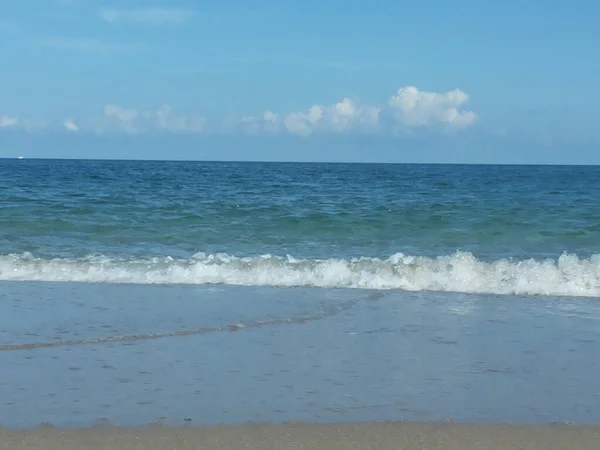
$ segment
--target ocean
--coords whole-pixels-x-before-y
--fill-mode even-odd
[[[0,160],[0,424],[19,427],[46,422],[80,427],[104,420],[127,425],[154,422],[179,423],[191,419],[198,423],[263,421],[444,420],[487,422],[600,422],[600,302],[600,166],[518,166],[37,160]]]

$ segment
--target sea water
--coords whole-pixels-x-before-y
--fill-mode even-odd
[[[120,424],[140,424],[154,421],[212,423],[258,420],[431,420],[547,422],[558,421],[594,422],[600,420],[600,305],[600,167],[159,162],[34,160],[0,160],[0,424],[25,427],[44,421],[64,425],[88,425],[101,418]]]

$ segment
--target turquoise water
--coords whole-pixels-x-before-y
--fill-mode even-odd
[[[600,171],[597,167],[236,163],[16,160],[1,160],[0,169],[0,280],[85,281],[172,284],[211,284],[342,287],[518,294],[578,295],[593,296],[600,295]]]

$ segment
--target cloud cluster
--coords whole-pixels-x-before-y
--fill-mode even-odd
[[[327,105],[315,104],[302,111],[281,114],[269,110],[260,115],[243,116],[223,122],[209,124],[205,117],[195,114],[178,114],[167,104],[153,110],[143,110],[108,104],[104,107],[102,115],[91,122],[80,119],[67,118],[62,123],[63,129],[72,133],[87,131],[101,133],[122,132],[130,134],[164,132],[180,134],[195,134],[209,132],[228,132],[254,134],[287,134],[305,137],[317,134],[371,133],[380,132],[391,133],[421,129],[449,132],[462,130],[474,124],[477,119],[476,113],[464,108],[470,97],[460,89],[440,93],[421,91],[412,85],[401,88],[382,105],[368,105],[347,97],[334,104]],[[17,124],[17,118],[0,115],[0,127],[11,127]]]
[[[261,117],[251,116],[244,116],[240,119],[238,124],[243,131],[255,134],[262,132],[270,133],[287,132],[291,134],[302,136],[308,136],[318,132],[324,132],[343,133],[353,131],[374,131],[378,128],[380,108],[375,106],[361,105],[348,98],[344,98],[338,103],[327,106],[317,104],[312,106],[303,112],[293,112],[283,116],[268,110]]]
[[[306,112],[300,112],[292,113],[286,116],[283,122],[287,131],[293,134],[307,136],[315,132],[322,131],[327,132],[342,133],[350,131],[373,131],[378,128],[381,109],[377,106],[361,105],[354,101],[348,98],[344,98],[339,102],[330,106],[314,105],[309,108]]]
[[[472,111],[461,109],[469,100],[468,95],[459,89],[443,93],[421,91],[413,86],[399,88],[396,94],[389,98],[386,106],[364,105],[349,98],[343,98],[340,102],[327,106],[316,104],[301,112],[294,112],[281,116],[268,110],[263,117],[245,116],[239,122],[241,129],[251,133],[266,132],[279,132],[284,131],[294,135],[307,136],[318,133],[373,132],[388,128],[395,130],[402,129],[413,129],[419,127],[440,128],[446,131],[459,130],[474,124],[478,116]]]
[[[414,127],[442,124],[451,128],[463,128],[473,124],[477,117],[473,111],[466,111],[458,109],[470,99],[466,93],[459,89],[443,93],[419,91],[415,86],[401,87],[389,100],[388,105],[392,108],[395,119],[399,125]]]
[[[111,9],[102,10],[100,13],[101,18],[107,22],[115,24],[119,22],[136,24],[157,25],[177,25],[185,22],[192,17],[192,12],[187,10],[162,8],[154,7],[156,8],[133,9],[129,10]]]

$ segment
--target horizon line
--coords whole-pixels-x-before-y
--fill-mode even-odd
[[[13,157],[0,157],[0,161],[23,161],[27,160],[38,161],[82,161],[125,162],[174,162],[181,163],[185,162],[202,163],[242,163],[255,164],[259,163],[280,164],[338,164],[403,165],[442,165],[457,166],[461,165],[478,166],[533,166],[566,167],[577,167],[586,166],[593,167],[600,166],[600,164],[572,163],[565,164],[561,163],[526,162],[524,163],[505,163],[501,162],[493,163],[471,162],[425,162],[359,161],[338,161],[334,160],[314,161],[290,160],[237,160],[233,159],[229,160],[211,159],[151,159],[129,158],[98,158],[48,157],[34,157],[30,158],[21,155]]]

